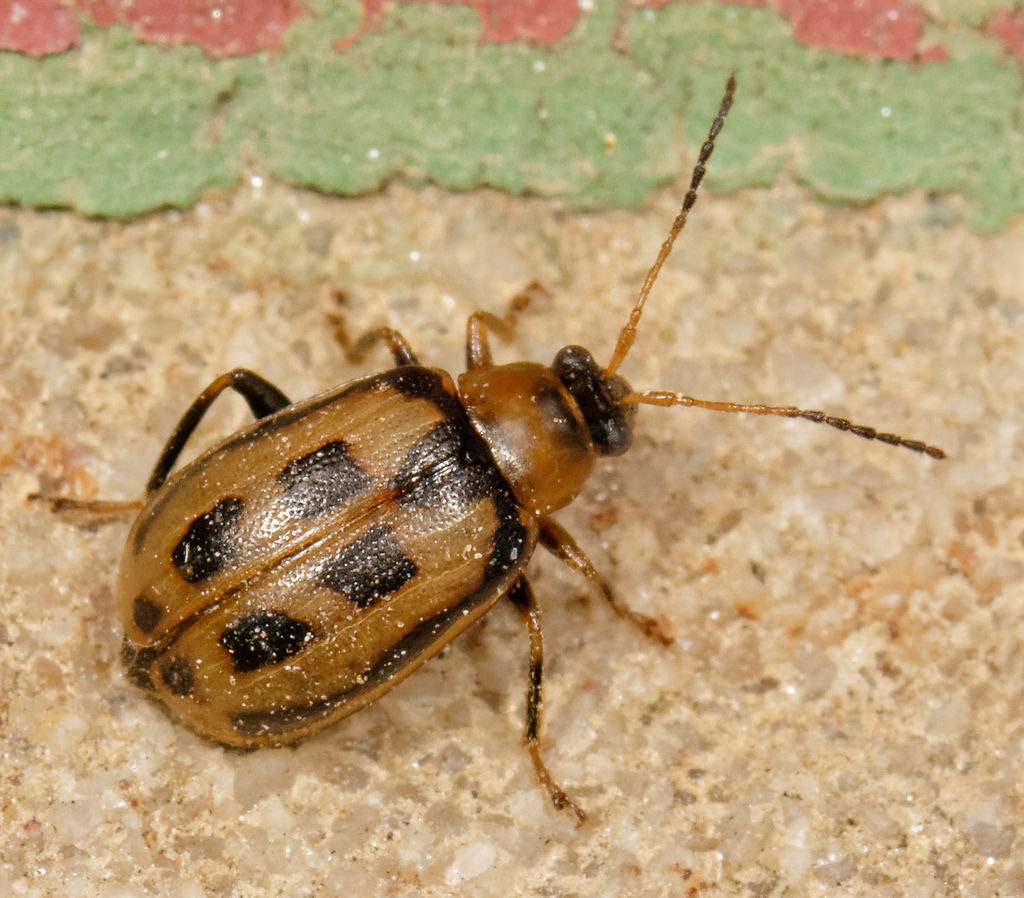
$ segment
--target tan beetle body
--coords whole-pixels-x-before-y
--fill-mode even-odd
[[[471,431],[450,378],[441,372],[407,366],[349,384],[264,418],[182,469],[153,494],[129,535],[119,577],[119,598],[126,627],[125,658],[134,680],[151,688],[184,721],[203,734],[232,745],[253,746],[294,741],[369,703],[455,637],[506,592],[537,542],[537,530]]]

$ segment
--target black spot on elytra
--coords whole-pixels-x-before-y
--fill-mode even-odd
[[[233,716],[232,725],[236,732],[247,737],[282,735],[313,724],[331,715],[341,705],[357,696],[373,690],[396,675],[410,660],[418,657],[430,646],[435,644],[452,625],[492,595],[492,584],[486,584],[430,618],[418,624],[395,644],[387,649],[353,686],[310,701],[240,712]]]
[[[266,437],[276,434],[317,411],[352,396],[390,389],[408,397],[432,399],[441,407],[460,406],[457,396],[446,390],[444,381],[438,373],[422,366],[401,366],[352,382],[334,390],[284,408],[278,412],[258,422],[255,427],[244,429],[225,441],[218,450],[220,454],[230,453],[242,446],[250,445]],[[132,537],[132,550],[137,553],[141,551],[155,523],[161,519],[156,512],[175,494],[175,489],[167,489],[157,496],[149,514],[137,524]]]
[[[445,390],[441,376],[434,370],[417,365],[397,367],[386,373],[386,380],[396,391],[409,398],[430,399],[434,400],[451,395]]]
[[[350,602],[361,608],[373,605],[385,596],[396,591],[411,580],[418,572],[418,566],[407,557],[389,529],[383,526],[375,526],[355,541],[342,549],[340,553],[321,568],[318,582],[342,595]]]
[[[485,583],[500,576],[509,570],[524,563],[528,534],[520,519],[519,507],[510,493],[497,496],[495,502],[495,509],[499,522],[498,526],[492,538],[492,546],[485,569]]]
[[[229,624],[221,634],[219,641],[231,657],[235,672],[248,672],[270,665],[277,664],[300,651],[312,636],[311,627],[306,623],[275,610],[259,610],[237,619]]]
[[[161,680],[175,696],[186,696],[190,694],[194,685],[194,673],[191,665],[183,656],[169,656],[162,661],[159,668]]]
[[[408,451],[392,484],[400,504],[421,507],[435,507],[440,504],[465,508],[490,492],[497,472],[489,459],[482,459],[467,446],[466,421],[448,419],[435,426]]]
[[[194,583],[207,579],[221,569],[236,549],[235,531],[245,503],[240,498],[228,496],[222,499],[210,510],[194,520],[172,552],[172,561],[187,582]]]
[[[393,483],[400,504],[434,509],[445,507],[462,514],[474,503],[485,498],[492,500],[498,523],[485,567],[484,582],[489,583],[513,567],[523,564],[529,535],[520,518],[520,507],[510,487],[496,466],[485,442],[471,425],[461,406],[455,408],[449,406],[443,409],[448,415],[409,450]]]
[[[163,616],[163,609],[154,602],[144,596],[140,595],[134,600],[132,608],[134,621],[141,631],[148,634],[154,630]]]
[[[336,507],[368,485],[370,479],[350,454],[348,444],[341,439],[326,443],[314,451],[292,461],[278,474],[277,481],[283,485],[289,505],[299,517],[309,518]]]

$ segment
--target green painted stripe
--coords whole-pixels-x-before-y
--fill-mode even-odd
[[[459,190],[487,184],[509,191],[565,197],[577,207],[639,204],[654,186],[685,176],[732,68],[740,78],[740,91],[708,180],[720,190],[769,183],[784,169],[827,201],[865,203],[889,191],[920,189],[964,192],[976,227],[993,230],[1024,205],[1024,90],[997,39],[958,30],[940,36],[952,55],[947,63],[872,63],[797,45],[787,21],[771,10],[706,2],[635,11],[619,24],[616,3],[598,3],[556,47],[478,44],[479,19],[472,10],[456,5],[395,5],[382,29],[339,55],[330,42],[358,27],[359,5],[351,2],[295,23],[281,55],[212,60],[194,47],[166,50],[136,43],[125,29],[86,30],[83,50],[37,61],[17,54],[0,54],[0,198],[23,204],[72,207],[89,214],[130,216],[163,206],[189,205],[208,186],[226,186],[251,171],[337,193],[365,193],[396,177],[433,180]]]

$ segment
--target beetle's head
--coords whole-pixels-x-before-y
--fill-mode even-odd
[[[733,413],[748,413],[793,418],[798,417],[892,445],[897,445],[938,458],[946,457],[940,448],[869,427],[855,424],[846,419],[815,410],[699,399],[678,393],[663,391],[632,392],[627,382],[616,373],[633,346],[646,301],[662,267],[685,224],[693,206],[718,134],[731,107],[736,86],[735,76],[730,76],[716,116],[702,147],[680,210],[653,264],[647,272],[628,320],[620,333],[607,367],[598,366],[589,352],[580,346],[568,346],[558,352],[550,369],[575,401],[597,454],[609,456],[620,455],[629,449],[632,441],[632,429],[638,403],[660,406],[686,406]]]
[[[636,405],[621,402],[622,398],[633,392],[625,379],[618,375],[607,376],[588,351],[580,346],[566,346],[557,353],[551,369],[575,401],[588,427],[593,444],[598,454],[605,456],[619,456],[631,447],[633,425],[636,414]]]

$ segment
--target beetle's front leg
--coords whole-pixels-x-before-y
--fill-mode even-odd
[[[560,525],[550,517],[542,516],[539,520],[540,531],[539,535],[541,544],[571,568],[591,581],[599,590],[616,614],[633,624],[646,635],[666,645],[672,644],[674,640],[663,628],[661,623],[655,618],[635,612],[620,603],[616,598],[610,586],[603,576],[599,573],[571,535]]]
[[[526,699],[526,713],[525,742],[539,780],[546,790],[556,808],[572,810],[581,824],[586,818],[586,814],[555,781],[540,754],[538,741],[542,710],[543,645],[539,607],[531,588],[525,576],[520,578],[508,593],[508,598],[518,610],[529,631],[530,643],[529,675]]]
[[[339,325],[336,331],[336,338],[343,348],[348,359],[353,362],[360,362],[377,343],[384,342],[392,356],[396,366],[413,365],[421,364],[406,338],[399,331],[387,326],[379,327],[365,333],[353,342],[349,342],[342,327]]]
[[[510,299],[504,317],[485,311],[475,311],[467,320],[466,357],[467,370],[492,365],[492,356],[487,335],[488,328],[506,340],[510,337],[516,319],[537,295],[545,295],[549,291],[538,281],[532,281]]]

